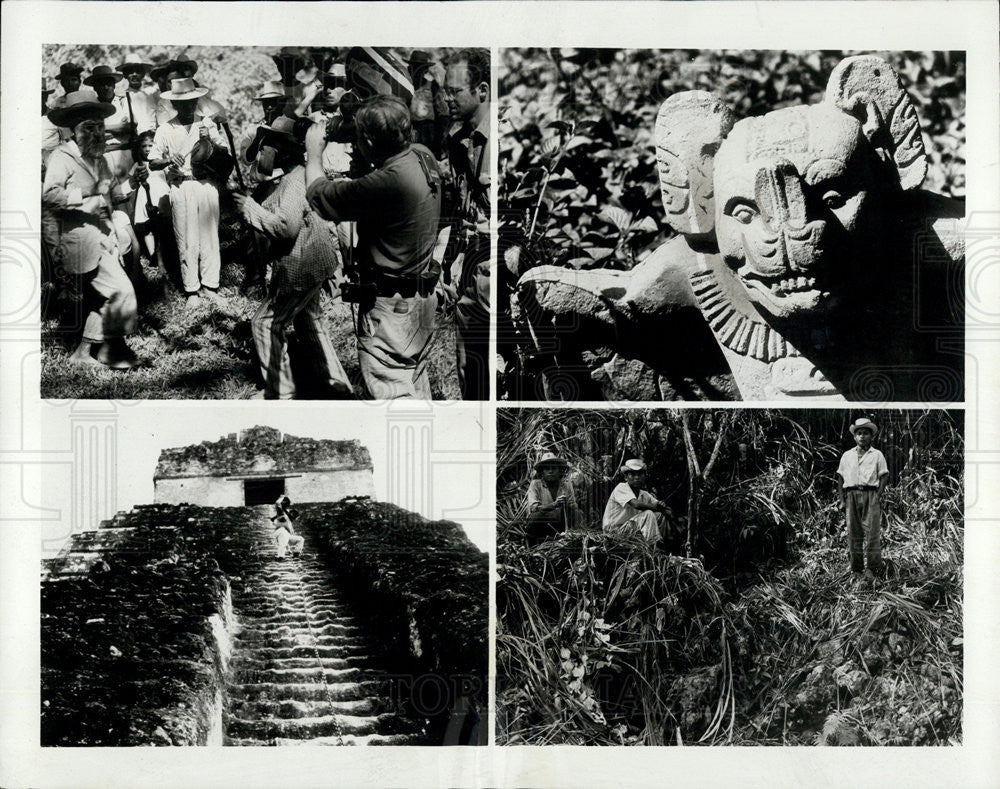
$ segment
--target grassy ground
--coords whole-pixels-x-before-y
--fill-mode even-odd
[[[41,341],[42,354],[40,395],[44,398],[139,399],[244,399],[252,397],[262,385],[249,323],[260,302],[238,294],[238,284],[242,279],[242,267],[230,263],[223,268],[218,305],[205,300],[194,310],[185,309],[184,298],[162,272],[147,268],[145,287],[139,288],[140,312],[138,328],[128,342],[140,360],[140,366],[130,371],[115,371],[94,365],[74,364],[67,359],[79,339],[79,302],[68,296],[58,297],[54,314],[43,322]],[[367,396],[360,376],[351,306],[323,294],[324,323],[358,396]],[[428,370],[434,399],[455,399],[459,397],[454,348],[454,325],[449,315],[439,314]],[[323,397],[325,393],[306,382],[300,393],[307,397]],[[295,361],[294,342],[290,344],[294,367]]]

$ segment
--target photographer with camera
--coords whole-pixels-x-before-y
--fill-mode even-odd
[[[328,140],[328,124],[315,122],[306,135],[306,178],[308,203],[324,218],[333,221],[356,221],[358,234],[356,259],[348,272],[356,281],[344,283],[341,290],[344,301],[358,304],[357,340],[361,373],[373,399],[417,398],[432,399],[426,364],[434,329],[436,302],[434,290],[440,271],[432,256],[436,241],[441,205],[441,177],[432,154],[423,146],[412,144],[411,116],[405,101],[381,94],[364,102],[355,113],[356,152],[374,168],[369,174],[353,179],[326,180],[321,159]]]

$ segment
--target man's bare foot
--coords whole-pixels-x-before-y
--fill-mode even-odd
[[[70,361],[77,363],[95,365],[101,364],[92,354],[92,343],[86,342],[81,342],[70,356],[68,357]]]

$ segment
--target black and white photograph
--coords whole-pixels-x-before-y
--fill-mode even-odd
[[[499,143],[498,356],[499,398],[520,401],[790,400],[908,402],[963,402],[964,384],[965,53],[960,51],[854,52],[847,51],[574,49],[564,48],[501,49],[498,65]]]
[[[497,466],[497,744],[506,745],[679,746],[703,745],[955,746],[963,743],[964,413],[945,410],[811,410],[512,409],[498,411]]]
[[[53,448],[64,444],[66,463],[48,472],[55,485],[45,504],[66,516],[48,525],[41,579],[41,746],[387,746],[482,745],[487,743],[489,553],[492,549],[492,518],[480,493],[491,483],[493,454],[473,412],[448,415],[456,431],[421,414],[365,409],[317,425],[314,412],[275,416],[274,423],[294,426],[295,433],[229,413],[153,433],[151,414],[84,407],[54,409],[49,434]]]
[[[289,47],[285,48],[50,45],[42,50],[42,398],[488,399],[490,54],[485,48]]]

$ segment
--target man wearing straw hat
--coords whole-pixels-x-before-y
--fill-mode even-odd
[[[568,462],[551,452],[545,452],[535,464],[535,470],[537,477],[530,482],[527,493],[527,508],[526,531],[529,541],[536,541],[564,530],[571,529],[579,525],[580,513],[572,486],[565,476],[568,466]]]
[[[70,358],[75,361],[101,364],[116,369],[128,369],[136,363],[135,356],[125,343],[124,336],[134,328],[137,308],[134,290],[122,266],[121,241],[112,217],[114,203],[124,200],[140,183],[139,176],[123,183],[113,175],[104,156],[105,140],[104,119],[113,114],[114,108],[98,99],[92,90],[81,90],[67,94],[63,107],[52,110],[48,116],[55,125],[72,130],[73,139],[59,146],[50,156],[43,186],[43,235],[50,248],[56,250],[56,260],[68,273],[80,276],[83,283],[84,304],[89,310],[81,342]]]
[[[157,124],[155,116],[156,102],[154,98],[142,88],[145,76],[153,66],[143,61],[141,57],[134,53],[130,53],[118,67],[118,71],[122,73],[127,81],[127,87],[125,93],[121,96],[116,98],[116,105],[120,105],[127,114],[131,107],[131,116],[134,120],[135,127],[134,131],[139,134],[149,131],[155,130]]]
[[[882,567],[880,536],[881,526],[880,497],[888,482],[889,473],[884,455],[872,446],[878,428],[869,418],[859,418],[849,428],[857,445],[843,454],[837,471],[841,509],[845,511],[848,534],[851,569],[857,579],[870,584]]]
[[[192,170],[192,152],[201,139],[206,139],[220,147],[226,145],[217,125],[211,118],[205,117],[196,122],[197,102],[208,93],[206,88],[196,86],[190,77],[182,77],[176,71],[171,80],[171,90],[160,97],[171,102],[177,115],[158,127],[155,134],[149,165],[151,171],[165,170],[170,190],[169,204],[180,262],[181,276],[188,307],[196,306],[202,293],[213,300],[218,290],[221,264],[219,241],[219,190],[211,178],[201,177]]]
[[[641,459],[630,459],[625,462],[620,470],[624,475],[625,481],[620,483],[614,488],[606,506],[602,522],[605,533],[627,534],[637,531],[641,533],[650,544],[656,543],[662,536],[666,506],[643,488],[646,480],[646,465]]]

